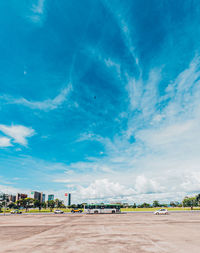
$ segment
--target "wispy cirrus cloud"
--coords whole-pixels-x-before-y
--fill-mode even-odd
[[[9,104],[16,104],[31,108],[32,109],[36,109],[46,111],[48,111],[56,109],[64,103],[72,90],[72,85],[70,84],[62,90],[55,98],[51,99],[47,99],[43,101],[32,101],[22,97],[23,98],[16,98],[6,95],[1,96],[0,98],[5,101]]]
[[[28,15],[28,19],[32,21],[33,23],[40,24],[44,21],[46,13],[45,15],[45,4],[46,0],[36,0],[38,1],[34,1],[34,2],[30,8],[30,12],[32,12]]]
[[[188,67],[184,70],[167,86],[163,95],[158,97],[159,89],[159,85],[163,73],[159,70],[150,71],[149,78],[145,81],[141,79],[141,85],[138,86],[140,96],[136,97],[135,89],[127,89],[129,94],[130,102],[127,129],[118,134],[112,139],[91,132],[83,133],[77,141],[97,141],[104,145],[104,156],[100,158],[89,158],[88,161],[79,162],[68,165],[67,171],[72,171],[62,176],[62,183],[65,178],[78,185],[75,178],[79,178],[81,182],[85,182],[85,184],[75,190],[74,193],[85,198],[87,194],[94,200],[99,198],[113,200],[118,198],[116,193],[103,191],[110,187],[122,189],[126,192],[131,189],[129,197],[121,194],[120,199],[130,201],[147,201],[148,195],[152,198],[169,200],[177,194],[180,198],[187,194],[193,194],[200,190],[198,177],[200,160],[199,155],[200,141],[200,123],[199,119],[200,111],[199,101],[200,93],[199,79],[200,75],[200,62],[199,57],[194,57]],[[130,136],[134,136],[134,141],[130,142]],[[137,82],[127,84],[130,85],[137,85]],[[55,182],[60,182],[58,177]],[[137,99],[135,106],[134,99]],[[162,100],[162,107],[159,106]]]
[[[141,74],[141,69],[139,65],[139,58],[137,55],[136,49],[134,43],[132,39],[133,37],[131,33],[132,31],[133,33],[133,29],[134,28],[130,29],[130,25],[127,19],[127,14],[126,16],[127,10],[127,9],[124,5],[123,7],[123,3],[118,2],[118,3],[114,5],[109,2],[110,1],[102,0],[102,2],[107,9],[112,15],[121,32],[121,35],[125,45],[132,58],[133,62],[137,69],[139,74]]]
[[[10,41],[9,46],[4,45],[1,63],[1,92],[0,99],[2,103],[1,118],[9,122],[16,120],[22,126],[26,121],[43,136],[39,139],[31,141],[31,128],[25,129],[15,125],[1,125],[0,138],[1,153],[0,158],[0,166],[2,173],[16,177],[20,174],[25,174],[26,180],[20,182],[25,187],[38,188],[42,191],[48,188],[64,189],[56,193],[63,195],[64,190],[72,191],[74,201],[87,201],[87,196],[92,200],[134,202],[150,201],[157,198],[163,201],[171,199],[180,200],[186,194],[194,194],[199,191],[200,107],[200,61],[198,56],[194,57],[195,52],[199,53],[199,11],[198,4],[189,8],[187,3],[172,3],[172,1],[159,5],[153,0],[145,9],[141,1],[124,1],[116,0],[114,5],[109,0],[87,1],[74,7],[69,1],[59,4],[55,1],[39,0],[21,0],[3,4],[1,19],[3,27],[2,42]],[[70,94],[70,86],[53,93],[60,85],[55,81],[67,75],[72,82],[76,92]],[[77,101],[76,110],[69,110],[73,98]],[[52,70],[56,80],[52,80],[53,86],[48,84],[47,78],[52,78]],[[37,99],[30,93],[37,87]],[[20,145],[24,146],[31,142],[31,149],[24,149]],[[48,91],[51,97],[43,90],[44,86]],[[27,107],[35,111],[32,115]],[[9,23],[14,29],[7,29]],[[51,112],[43,118],[44,112]],[[59,28],[65,26],[65,31]],[[34,180],[28,180],[34,175]],[[32,73],[28,76],[29,68]],[[91,10],[89,16],[87,9]]]

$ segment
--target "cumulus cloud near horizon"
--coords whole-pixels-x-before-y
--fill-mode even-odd
[[[119,182],[114,182],[110,179],[99,179],[95,180],[87,186],[78,186],[76,190],[71,189],[72,194],[77,203],[82,201],[83,202],[85,201],[90,203],[107,202],[122,202],[135,203],[139,204],[144,202],[151,203],[155,200],[157,200],[163,203],[168,203],[171,201],[177,201],[181,202],[185,196],[194,196],[200,191],[199,176],[199,172],[193,173],[195,172],[190,173],[188,172],[183,174],[179,184],[175,186],[172,185],[172,181],[179,179],[177,174],[175,179],[173,176],[164,178],[160,180],[153,178],[149,178],[143,175],[138,175],[134,181],[131,185],[120,184]]]

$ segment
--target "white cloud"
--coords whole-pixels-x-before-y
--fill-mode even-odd
[[[135,78],[127,76],[127,80],[128,80],[127,84],[127,88],[130,101],[130,106],[132,111],[133,110],[140,107],[140,100],[142,95],[142,91],[143,81],[141,79],[137,80]]]
[[[32,5],[30,9],[31,13],[28,17],[33,23],[40,24],[44,21],[45,17],[45,11],[44,13],[45,1],[47,0],[36,0],[34,4]]]
[[[18,125],[13,125],[9,126],[3,125],[1,123],[0,127],[0,131],[4,133],[6,135],[12,138],[13,138],[15,143],[18,143],[25,146],[27,145],[27,138],[33,136],[35,132],[33,129],[25,127],[26,126]],[[8,140],[7,141],[9,144]]]
[[[70,84],[60,92],[55,98],[51,99],[47,99],[43,101],[31,101],[25,98],[21,98],[17,99],[9,96],[3,95],[5,96],[1,96],[1,99],[5,100],[7,103],[12,104],[17,104],[22,105],[28,107],[32,109],[37,109],[46,111],[53,110],[57,108],[61,105],[66,101],[69,94],[72,90],[72,85]]]
[[[42,26],[44,23],[46,19],[47,15],[47,11],[46,6],[48,3],[48,1],[44,0],[28,0],[30,1],[25,0],[22,4],[20,0],[20,5],[18,1],[12,1],[12,5],[15,10],[16,11],[18,16],[20,16],[33,24],[38,26]]]
[[[109,74],[113,75],[114,78],[118,78],[120,81],[122,77],[121,64],[123,63],[118,59],[116,59],[110,56],[107,52],[103,51],[102,47],[101,49],[100,49],[96,47],[96,48],[91,47],[87,47],[85,50],[85,53],[87,54],[87,58],[88,56],[92,58],[92,60],[97,61],[98,59],[98,63],[102,65],[101,66],[105,67],[105,70],[109,69]]]
[[[63,178],[57,178],[53,180],[53,182],[64,183],[71,183],[72,181],[71,179]],[[73,182],[74,182],[75,181],[73,181]]]
[[[68,166],[68,170],[72,171],[71,174],[65,174],[67,178],[75,179],[77,176],[80,180],[78,184],[82,182],[82,186],[73,192],[87,201],[87,196],[94,199],[115,200],[129,201],[130,202],[137,201],[142,202],[157,199],[161,201],[180,200],[186,195],[191,195],[200,190],[199,174],[200,168],[200,158],[199,154],[200,146],[200,107],[199,103],[200,95],[199,77],[200,61],[198,57],[195,57],[187,69],[181,72],[174,81],[170,82],[163,97],[158,96],[158,86],[162,76],[160,70],[156,70],[150,71],[149,77],[146,82],[141,78],[138,82],[133,78],[127,76],[127,85],[129,94],[130,102],[127,130],[111,139],[97,135],[91,132],[82,134],[78,141],[90,140],[91,141],[97,141],[104,145],[104,156],[100,158],[91,158],[84,162],[74,163]],[[121,195],[117,190],[124,192],[130,192],[130,195]],[[129,140],[130,136],[134,136],[134,142],[130,144]],[[157,107],[159,103],[163,103],[161,108]],[[132,113],[137,109],[137,114]]]
[[[148,77],[147,81],[142,80],[142,78],[136,79],[135,77],[129,76],[127,72],[126,74],[127,82],[127,89],[130,100],[130,111],[132,111],[137,110],[142,112],[141,116],[142,116],[145,121],[149,120],[155,112],[155,106],[157,102],[158,98],[157,92],[157,86],[161,78],[161,74],[159,69],[153,69],[149,74],[149,79]]]
[[[164,126],[158,129],[150,130],[146,130],[138,131],[137,136],[137,138],[141,139],[146,145],[153,147],[157,147],[169,145],[173,145],[176,143],[182,143],[186,141],[191,141],[192,136],[192,132],[197,130],[195,126],[193,121],[190,120],[185,122],[179,123],[170,124],[169,126],[164,125]],[[198,132],[196,134],[200,135],[198,133]]]
[[[33,4],[32,10],[34,13],[43,14],[44,10],[44,6],[45,0],[38,0],[37,3],[38,4]]]
[[[10,186],[11,185],[7,186],[9,185],[0,184],[0,192],[2,192],[8,194],[12,194],[23,193],[27,193],[27,190],[14,187]]]
[[[116,183],[112,182],[107,179],[98,179],[100,180],[96,180],[87,187],[81,187],[83,186],[78,187],[78,193],[81,198],[86,199],[102,199],[106,198],[113,197],[128,195],[132,195],[136,192],[134,190],[130,188],[126,188],[125,186],[121,185],[117,182]]]
[[[141,77],[138,81],[132,77],[128,78],[126,85],[130,100],[130,105],[127,110],[128,120],[127,129],[110,139],[91,132],[83,133],[77,142],[88,140],[100,142],[104,147],[103,151],[104,155],[99,158],[88,158],[87,161],[78,162],[66,165],[43,165],[39,166],[44,172],[58,169],[66,172],[64,174],[49,176],[50,180],[56,183],[66,184],[66,189],[73,185],[73,202],[79,202],[89,200],[99,202],[119,201],[132,203],[151,202],[156,199],[162,202],[168,202],[171,200],[176,200],[180,201],[185,195],[191,195],[200,190],[199,172],[200,170],[200,158],[199,154],[200,146],[200,107],[199,103],[200,95],[200,90],[199,71],[200,65],[198,57],[195,57],[187,69],[181,72],[174,81],[170,82],[162,98],[157,95],[159,83],[162,78],[160,70],[155,70],[149,72],[149,77],[146,82]],[[129,140],[130,136],[134,136],[134,140],[131,144]],[[134,114],[134,109],[138,109],[136,114]],[[161,103],[163,103],[161,107],[157,106]]]
[[[105,6],[113,16],[117,24],[121,31],[121,35],[124,42],[124,43],[133,59],[135,64],[138,68],[139,72],[140,70],[139,63],[139,59],[137,55],[135,46],[134,45],[131,32],[133,29],[133,27],[132,26],[130,30],[130,27],[127,16],[127,9],[124,5],[123,7],[123,2],[113,5],[108,1],[103,1],[103,2]]]
[[[9,141],[11,141],[10,138],[4,137],[0,137],[0,148],[2,148],[12,146],[11,142]]]
[[[181,184],[180,182],[180,187],[183,191],[196,192],[200,192],[200,172],[198,171],[190,171],[192,172],[187,172],[184,176],[184,180],[182,180]]]
[[[135,184],[135,188],[138,193],[157,193],[162,191],[163,189],[164,188],[160,186],[158,182],[154,181],[153,179],[149,179],[147,178],[143,175],[138,175],[140,176],[137,176]]]
[[[156,175],[155,178],[148,178],[143,174],[136,176],[135,174],[135,179],[131,176],[132,180],[133,179],[131,184],[127,181],[122,184],[116,181],[113,181],[116,176],[116,173],[113,177],[109,176],[110,179],[106,178],[96,179],[92,182],[86,186],[80,186],[81,180],[78,184],[73,184],[73,189],[71,189],[72,194],[74,203],[87,202],[116,202],[116,201],[132,203],[140,203],[144,202],[151,203],[155,200],[158,200],[162,203],[168,203],[171,201],[180,201],[187,195],[194,195],[200,190],[199,177],[199,173],[195,174],[188,171],[187,173],[172,175],[165,173],[161,173],[159,179]],[[120,177],[118,177],[118,181],[120,181]],[[66,189],[68,189],[68,185],[66,185]],[[128,176],[128,172],[126,178],[126,180]]]
[[[119,78],[121,78],[121,65],[115,61],[110,58],[104,58],[105,63],[108,68],[114,68],[115,69],[117,73]]]

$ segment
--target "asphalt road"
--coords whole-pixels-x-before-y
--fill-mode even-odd
[[[66,253],[94,253],[108,253],[112,252],[127,253],[166,253],[170,252],[183,253],[187,252],[200,253],[200,242],[199,238],[200,224],[200,216],[199,212],[170,213],[170,215],[161,215],[157,216],[150,213],[138,213],[129,213],[121,215],[111,214],[94,215],[76,214],[71,213],[58,215],[12,215],[0,217],[0,252],[7,253],[17,252],[30,253],[41,253],[45,252]]]

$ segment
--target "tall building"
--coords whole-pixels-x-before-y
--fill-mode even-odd
[[[48,201],[53,200],[54,200],[54,196],[55,195],[51,194],[49,195],[48,196]]]
[[[4,193],[0,192],[0,201],[3,201],[4,199]]]
[[[16,200],[16,196],[14,195],[8,195],[8,198],[9,202],[15,202]]]
[[[17,193],[16,197],[16,201],[18,201],[18,200],[27,198],[29,196],[27,194],[19,193]]]
[[[42,194],[42,202],[45,202],[45,194]]]
[[[7,200],[8,202],[8,194],[6,194],[1,192],[0,195],[0,201],[4,201]]]
[[[42,192],[32,191],[30,195],[30,197],[36,200],[40,200],[38,201],[43,202],[43,193]]]
[[[68,196],[68,206],[72,205],[71,204],[71,193],[69,193]]]

